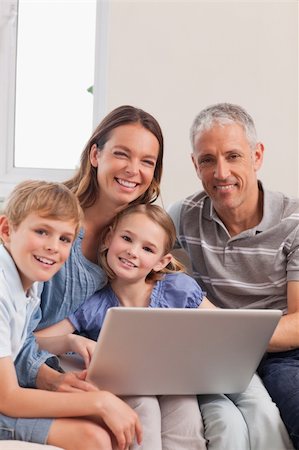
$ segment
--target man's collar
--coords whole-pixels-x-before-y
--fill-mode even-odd
[[[283,203],[282,197],[277,196],[277,193],[269,191],[264,189],[261,181],[258,180],[258,188],[263,194],[263,214],[262,219],[258,225],[254,229],[256,234],[260,233],[264,231],[270,227],[276,225],[281,219],[281,213],[283,206],[282,201]],[[210,198],[209,199],[209,207],[204,211],[204,215],[206,219],[215,221],[219,223],[223,224],[216,211]],[[273,209],[273,204],[275,206]]]

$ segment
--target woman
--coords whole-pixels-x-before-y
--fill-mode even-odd
[[[106,276],[97,263],[98,244],[102,229],[120,210],[133,203],[146,203],[155,201],[159,195],[159,189],[162,172],[163,148],[163,137],[159,124],[149,113],[131,106],[121,106],[109,113],[96,128],[82,153],[80,166],[75,176],[65,183],[77,196],[84,213],[83,226],[73,246],[69,259],[53,279],[44,285],[41,295],[40,315],[31,322],[31,330],[44,328],[65,318],[76,309],[97,290],[107,283]],[[54,386],[54,374],[49,372],[48,368],[40,366],[51,356],[46,352],[40,352],[32,336],[27,342],[21,356],[16,363],[19,380],[22,386],[39,387],[50,389],[73,389],[69,386],[61,386],[61,377]],[[72,379],[71,384],[78,384],[79,380]],[[80,388],[87,389],[87,386],[80,383]]]
[[[159,194],[159,188],[162,172],[163,144],[163,137],[160,127],[155,119],[149,114],[140,109],[129,106],[122,106],[109,113],[95,130],[82,153],[80,167],[74,177],[65,183],[77,196],[84,213],[84,220],[81,232],[73,248],[71,256],[63,268],[51,282],[45,284],[41,297],[42,320],[37,327],[43,328],[64,318],[81,304],[92,294],[106,283],[106,276],[98,264],[97,257],[99,241],[103,227],[121,210],[132,203],[146,203],[155,201]]]

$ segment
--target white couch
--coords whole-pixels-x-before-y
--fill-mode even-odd
[[[28,443],[23,441],[17,441],[11,440],[7,441],[1,440],[0,443],[0,449],[3,450],[64,450],[55,446],[48,445],[44,445],[32,443]]]

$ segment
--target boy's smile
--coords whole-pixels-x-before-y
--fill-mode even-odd
[[[68,257],[70,252],[72,243],[75,237],[75,225],[73,221],[63,221],[45,218],[40,216],[36,213],[31,213],[22,221],[18,227],[12,227],[10,224],[8,234],[3,238],[5,246],[13,258],[18,270],[24,290],[27,291],[36,280],[40,282],[49,280],[61,267]]]

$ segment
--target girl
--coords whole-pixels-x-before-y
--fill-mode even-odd
[[[61,340],[61,336],[76,330],[92,339],[97,340],[107,310],[113,306],[159,307],[164,308],[176,307],[185,308],[214,307],[205,297],[198,284],[182,271],[184,267],[169,254],[175,242],[175,230],[172,221],[163,209],[155,205],[144,204],[130,206],[117,215],[110,226],[106,227],[102,234],[102,247],[100,253],[100,262],[110,281],[104,288],[97,292],[72,314],[66,319],[57,324],[36,333],[39,343],[45,347],[45,341],[50,336],[54,336],[48,348],[50,352],[56,340],[55,336]],[[156,398],[143,396],[142,401],[147,407],[144,414],[140,416],[144,431],[142,448],[150,450],[189,450],[206,448],[202,433],[202,422],[196,396],[160,396]],[[137,397],[125,397],[126,402],[132,407],[142,400]],[[88,365],[90,357],[89,349],[81,352]]]
[[[108,275],[109,283],[89,299],[74,313],[65,320],[44,331],[45,335],[52,336],[70,333],[76,330],[95,340],[98,336],[107,310],[113,306],[164,307],[210,308],[214,307],[204,296],[198,284],[190,277],[183,272],[183,268],[170,254],[175,241],[175,231],[173,223],[165,211],[158,206],[146,204],[128,207],[117,215],[109,226],[104,229],[101,240],[100,263]],[[251,450],[250,439],[261,444],[264,436],[271,436],[271,442],[281,442],[281,432],[275,420],[269,419],[272,410],[276,406],[270,401],[260,403],[259,391],[250,386],[245,393],[230,395],[230,409],[219,407],[219,399],[226,396],[205,395],[200,396],[207,441],[209,450],[222,448]],[[139,415],[144,428],[143,449],[175,450],[201,448],[205,445],[201,421],[197,405],[193,396],[162,396],[157,398],[135,397],[125,398],[126,402],[133,407],[140,401],[143,405],[143,411]],[[247,430],[247,422],[250,418],[253,410],[257,423],[267,423],[267,428],[262,430],[257,426]],[[210,421],[216,421],[223,432],[214,434],[209,428]],[[82,348],[80,352],[88,365],[90,357],[89,353]],[[240,417],[243,425],[240,432]],[[263,444],[259,449],[266,448]],[[283,444],[279,448],[285,448]]]

